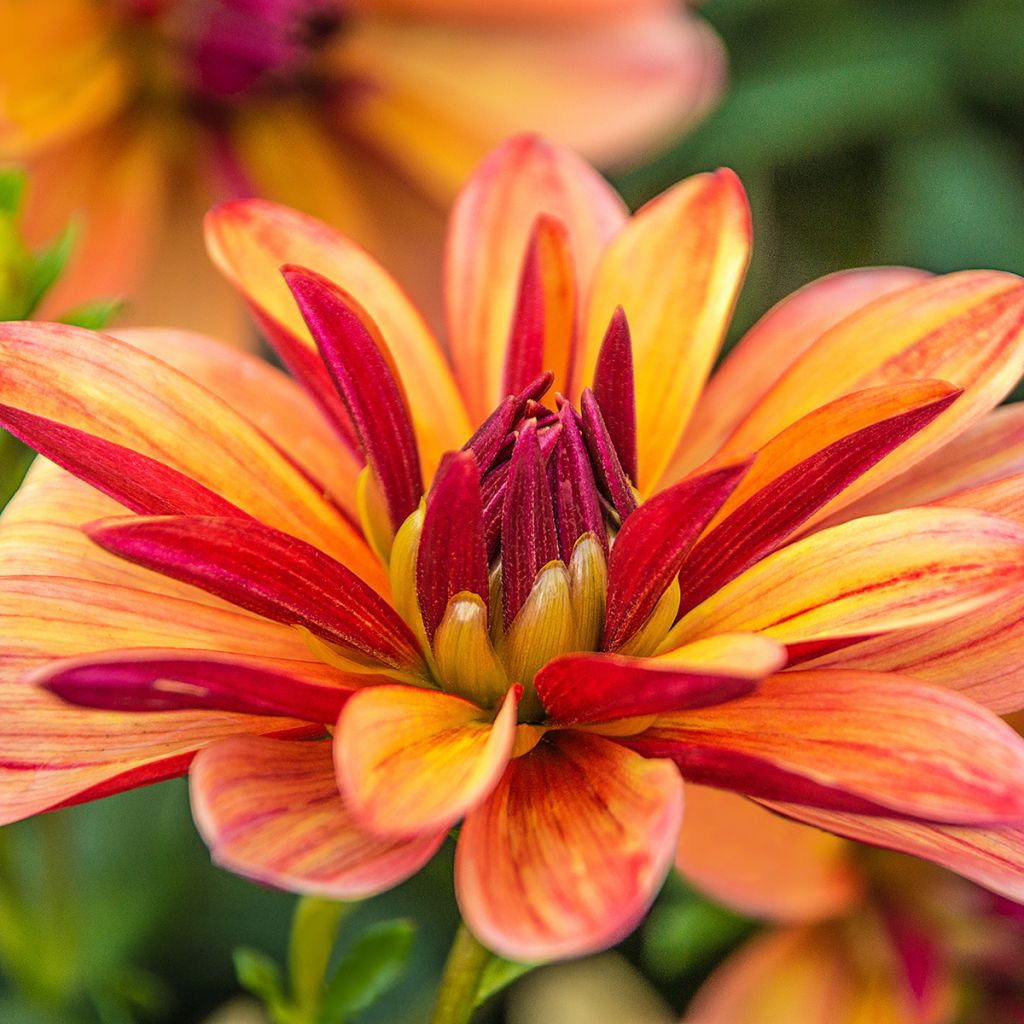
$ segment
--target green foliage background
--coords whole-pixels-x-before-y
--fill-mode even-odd
[[[1024,272],[1024,4],[1016,0],[708,0],[703,11],[726,41],[732,65],[732,88],[717,112],[693,134],[615,181],[635,207],[686,174],[718,165],[731,165],[747,184],[755,216],[755,254],[732,339],[778,298],[818,275],[856,265],[906,263],[938,271],[981,266]],[[282,961],[293,901],[215,870],[191,825],[183,783],[170,783],[0,830],[0,1019],[6,1024],[122,1024],[132,1021],[196,1022],[238,992],[231,955],[238,946],[255,947]],[[408,976],[380,1008],[359,1018],[401,1024],[421,1020],[455,923],[450,882],[450,849],[402,889],[361,906],[344,923],[339,951],[373,921],[408,916],[417,926]],[[673,879],[645,930],[622,947],[678,1008],[716,959],[753,926],[703,902]],[[0,441],[0,501],[23,469],[20,451]],[[500,996],[486,1013],[490,1021],[502,1020]]]

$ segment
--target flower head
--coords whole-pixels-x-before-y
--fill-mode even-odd
[[[176,324],[223,331],[236,326],[237,308],[202,266],[196,224],[212,202],[237,195],[263,195],[296,206],[341,227],[377,252],[399,259],[406,282],[421,282],[423,250],[440,238],[439,214],[478,158],[508,133],[528,128],[546,131],[605,165],[623,164],[664,143],[704,115],[722,89],[725,62],[715,34],[690,12],[634,0],[493,3],[489,0],[395,0],[354,3],[335,0],[56,0],[43,6],[4,0],[0,9],[0,158],[27,162],[35,180],[26,223],[33,244],[52,237],[72,214],[85,214],[84,248],[54,299],[51,312],[102,294],[132,293],[138,323],[155,316]],[[396,225],[377,215],[381,209],[393,210]]]
[[[1020,618],[993,634],[990,624],[1022,598],[1024,529],[1015,512],[1016,466],[955,460],[943,480],[955,492],[984,472],[999,484],[921,506],[854,517],[855,504],[922,485],[943,448],[982,419],[1016,382],[1024,359],[1024,284],[1006,273],[931,277],[903,269],[853,272],[809,286],[757,325],[701,395],[746,265],[750,221],[740,184],[726,171],[686,180],[629,219],[604,181],[569,152],[524,136],[492,153],[463,191],[453,217],[446,270],[451,363],[394,281],[351,242],[315,221],[264,201],[235,201],[210,214],[208,244],[301,384],[201,337],[134,330],[114,339],[52,324],[0,327],[0,422],[62,468],[43,462],[0,526],[3,612],[11,622],[0,745],[0,806],[8,819],[181,772],[190,759],[195,819],[219,862],[246,875],[294,890],[350,899],[391,886],[420,867],[460,821],[455,884],[467,923],[493,949],[519,960],[573,955],[617,942],[644,915],[677,851],[685,780],[729,790],[844,833],[911,848],[1007,892],[1020,886],[1019,861],[986,854],[1024,819],[1024,745],[1011,728],[956,687],[999,696],[1000,711],[1021,698],[999,659]],[[958,669],[953,687],[857,661],[874,646]]]

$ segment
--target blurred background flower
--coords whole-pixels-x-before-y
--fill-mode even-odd
[[[57,309],[97,294],[128,294],[136,320],[240,334],[239,306],[219,287],[202,254],[199,227],[202,212],[219,198],[256,194],[280,200],[342,227],[415,285],[426,275],[433,295],[444,208],[469,170],[490,147],[512,132],[535,129],[567,143],[607,168],[644,160],[707,112],[723,86],[724,58],[718,38],[701,20],[669,0],[49,0],[0,0],[0,159],[27,161],[35,180],[25,222],[30,241],[44,241],[77,210],[86,221],[82,246],[53,300]]]

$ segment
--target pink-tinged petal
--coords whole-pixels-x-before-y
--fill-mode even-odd
[[[395,532],[417,507],[423,492],[422,478],[414,430],[399,382],[367,324],[362,311],[347,293],[319,274],[297,266],[285,266],[282,271],[350,417],[360,445],[379,485]]]
[[[0,325],[0,404],[95,436],[156,461],[193,480],[263,522],[318,544],[372,584],[384,586],[384,571],[344,514],[325,499],[322,490],[259,430],[196,382],[137,348],[114,338],[58,324],[12,323]]]
[[[246,297],[290,368],[337,421],[341,403],[331,403],[329,377],[315,353],[315,346],[278,268],[286,264],[302,265],[344,285],[358,299],[381,332],[403,375],[403,380],[426,474],[430,475],[444,451],[457,448],[472,431],[469,420],[440,347],[404,293],[382,267],[349,239],[313,218],[265,200],[241,200],[221,205],[208,215],[206,226],[207,243],[215,263]]]
[[[1012,275],[981,271],[959,273],[931,279],[878,299],[825,332],[774,384],[727,440],[725,451],[746,451],[757,448],[808,412],[846,393],[923,376],[947,381],[964,390],[964,394],[942,415],[905,445],[899,460],[905,468],[931,454],[995,407],[1018,381],[1024,369],[1024,282]]]
[[[518,698],[516,690],[510,690],[496,716],[461,697],[429,690],[387,685],[368,688],[345,706],[335,736],[335,760],[338,782],[352,811],[361,825],[378,835],[408,835],[450,827],[488,796],[507,767],[515,739]]]
[[[607,739],[582,733],[560,732],[547,734],[529,753],[512,761],[497,788],[483,805],[467,817],[460,834],[456,857],[456,893],[466,923],[484,944],[509,960],[534,961],[571,957],[603,949],[625,937],[641,921],[669,869],[676,846],[683,808],[683,782],[670,763],[642,759]]]
[[[177,516],[125,518],[101,521],[86,528],[90,536],[103,547],[138,564],[210,592],[223,599],[276,622],[302,626],[320,637],[359,653],[379,663],[414,670],[423,665],[414,635],[388,603],[344,566],[312,545],[253,521],[222,518]]]
[[[417,557],[416,580],[417,593],[426,633],[431,642],[452,597],[461,592],[476,593],[487,607],[489,598],[488,553],[485,540],[479,470],[474,456],[469,453],[456,453],[442,463],[427,502]]]
[[[619,517],[623,521],[635,511],[638,502],[629,478],[620,461],[616,445],[604,419],[602,411],[592,391],[588,388],[582,392],[580,425],[587,444],[598,481]]]
[[[1003,824],[1024,820],[1024,740],[991,712],[953,692],[890,674],[837,670],[781,673],[762,683],[752,695],[696,711],[662,715],[648,731],[621,741],[648,757],[671,757],[687,779],[754,796],[864,813],[900,815],[961,824]]]
[[[247,514],[202,484],[162,463],[123,446],[43,417],[0,405],[0,426],[53,462],[130,510],[145,515],[204,515],[250,519]]]
[[[464,188],[453,210],[446,257],[446,290],[450,344],[459,384],[473,419],[481,420],[500,398],[508,333],[517,297],[518,274],[535,220],[543,213],[557,218],[567,226],[579,281],[584,294],[602,249],[626,218],[624,204],[599,175],[569,150],[553,146],[532,135],[516,137],[500,146],[485,159]]]
[[[657,495],[643,504],[624,522],[613,546],[609,565],[607,610],[603,644],[605,650],[614,650],[621,646],[640,628],[678,572],[684,558],[703,529],[749,469],[749,460],[694,476]]]
[[[573,149],[600,166],[625,165],[669,142],[706,113],[724,87],[726,59],[718,36],[683,7],[647,2],[611,5],[603,1],[582,11],[579,3],[542,10],[535,0],[521,6],[431,2],[429,9],[407,1],[399,6],[413,9],[412,17],[358,18],[342,41],[340,59],[346,71],[374,84],[346,106],[346,120],[365,139],[375,143],[424,189],[446,203],[467,173],[466,162],[516,131],[535,130]],[[451,10],[446,19],[429,18],[430,10]]]
[[[554,457],[552,487],[560,554],[563,562],[569,565],[576,542],[588,532],[598,540],[607,558],[608,543],[601,502],[587,449],[573,408],[567,402],[559,412],[561,431]]]
[[[993,410],[938,451],[842,511],[832,522],[938,501],[963,491],[981,486],[1009,476],[1024,473],[1024,403],[1014,403]]]
[[[320,685],[240,657],[162,649],[135,650],[53,661],[26,677],[26,684],[42,687],[69,703],[102,710],[128,712],[202,709],[292,718],[317,723],[334,723],[351,692],[351,687]]]
[[[801,528],[858,489],[868,486],[879,465],[898,459],[901,446],[949,406],[960,393],[942,382],[915,382],[854,393],[806,416],[759,451],[752,468],[716,515],[711,530],[686,557],[680,572],[680,614],[690,610],[760,559],[778,548]]]
[[[810,283],[778,303],[738,342],[711,378],[701,396],[666,476],[666,483],[679,478],[711,457],[741,420],[818,337],[857,310],[884,295],[918,283],[929,276],[926,272],[902,267],[856,269],[833,274]]]
[[[733,172],[724,170],[687,179],[643,207],[610,245],[596,273],[581,360],[582,383],[592,378],[607,325],[618,306],[625,310],[631,330],[636,389],[639,487],[645,493],[652,493],[666,469],[688,421],[724,335],[749,258],[751,226],[746,197]]]
[[[852,905],[862,892],[862,877],[855,868],[851,846],[832,834],[794,823],[735,793],[689,784],[686,791],[687,805],[675,864],[688,882],[713,899],[747,915],[793,923],[833,917]]]
[[[594,372],[592,390],[618,454],[620,462],[633,484],[638,482],[637,464],[636,409],[634,372],[630,331],[625,312],[621,307],[617,307],[612,316],[600,347]]]
[[[535,687],[552,721],[565,724],[591,723],[703,707],[742,696],[754,690],[757,681],[786,665],[786,648],[764,637],[752,634],[716,638],[715,650],[700,650],[697,644],[653,658],[637,658],[606,654],[572,654],[555,659],[544,666],[535,678]]]
[[[269,437],[312,476],[346,512],[354,522],[357,517],[355,498],[356,483],[364,462],[347,445],[339,444],[337,436],[320,410],[300,385],[265,360],[209,337],[187,331],[157,328],[117,328],[111,334],[166,362],[204,386]]]
[[[577,295],[576,275],[567,227],[563,222],[547,214],[540,214],[528,242],[519,282],[519,290],[513,314],[507,347],[502,390],[506,395],[516,394],[545,372],[552,372],[554,390],[565,393],[569,390],[576,345]]]
[[[548,563],[559,557],[558,539],[551,494],[544,459],[538,438],[535,420],[529,420],[521,430],[513,452],[502,512],[502,580],[504,625],[507,630],[530,594],[538,572]]]
[[[950,999],[944,999],[939,1016],[926,1016],[916,1001],[892,940],[879,920],[865,915],[852,921],[771,930],[754,937],[726,959],[698,991],[688,1009],[684,1024],[777,1024],[782,1021],[798,1021],[802,1024],[936,1024],[950,1020],[954,1007]],[[935,981],[951,996],[950,979],[944,975]]]
[[[402,839],[387,839],[369,834],[359,826],[336,786],[330,742],[294,743],[245,737],[212,745],[196,758],[189,775],[194,818],[215,862],[232,871],[277,888],[337,900],[359,900],[392,887],[419,870],[437,850],[446,835],[442,832]]]
[[[950,619],[986,605],[1019,589],[1024,576],[1024,527],[1005,519],[976,511],[924,507],[860,519],[810,535],[764,558],[681,618],[669,636],[669,645],[727,631],[760,631],[785,644],[866,636]]]

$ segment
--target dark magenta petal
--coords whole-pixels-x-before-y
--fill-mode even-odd
[[[423,492],[422,479],[414,431],[400,386],[367,325],[369,318],[339,287],[313,271],[296,267],[284,267],[282,271],[351,417],[363,451],[381,487],[393,530],[397,529],[417,507]]]
[[[487,606],[489,594],[488,557],[485,539],[479,469],[474,456],[467,451],[445,457],[428,499],[418,551],[416,577],[417,594],[427,636],[431,640],[445,613],[450,598],[461,591],[476,593]]]
[[[756,680],[732,675],[659,668],[656,661],[608,654],[572,654],[555,659],[542,668],[535,678],[536,689],[551,719],[559,724],[581,724],[705,707],[744,696],[756,688]]]
[[[503,506],[501,540],[502,562],[503,609],[505,628],[509,627],[531,591],[538,571],[547,563],[560,557],[552,502],[542,450],[535,423],[531,420],[524,425],[513,452]]]
[[[121,445],[57,422],[6,406],[0,406],[0,425],[42,455],[133,511],[145,515],[208,515],[249,519],[249,515],[222,497],[186,475],[151,458]]]
[[[333,725],[353,689],[348,687],[319,685],[283,671],[278,671],[212,652],[183,653],[176,651],[161,650],[108,653],[50,663],[32,680],[70,703],[98,709],[131,712],[172,711],[198,708],[258,715],[280,716]]]
[[[892,451],[929,424],[959,396],[957,391],[930,403],[864,427],[815,452],[753,494],[696,544],[682,563],[680,574],[681,597],[680,616],[698,605],[730,581],[785,542],[810,517]]]
[[[314,546],[258,522],[220,517],[164,517],[102,520],[86,527],[89,536],[103,547],[135,563],[200,588],[234,604],[278,622],[305,627],[318,636],[392,666],[406,668],[420,665],[421,657],[413,634],[387,602],[351,571]]]
[[[705,527],[742,479],[753,461],[749,459],[691,477],[658,494],[640,506],[624,523],[613,544],[610,556],[604,649],[612,651],[620,647],[640,628],[678,572],[684,558]]]
[[[621,520],[625,521],[637,508],[636,499],[620,460],[599,406],[591,389],[585,389],[581,398],[582,430],[599,481]]]
[[[592,533],[602,545],[607,556],[608,545],[603,513],[587,450],[573,411],[569,404],[564,404],[560,412],[561,432],[550,471],[561,559],[568,564],[577,540],[586,533]]]
[[[634,373],[630,331],[624,311],[620,305],[614,312],[601,345],[595,369],[592,388],[596,400],[624,471],[635,485],[638,479],[638,464]]]

